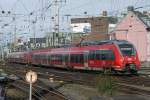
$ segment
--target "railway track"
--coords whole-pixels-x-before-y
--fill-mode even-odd
[[[150,88],[149,87],[145,87],[134,85],[123,83],[117,83],[117,84],[120,88],[121,86],[120,91],[123,91],[130,94],[136,94],[150,97]]]
[[[93,77],[95,77],[99,75],[100,74],[93,74],[92,72],[92,74],[77,72],[71,72],[64,70],[58,69],[60,70],[46,68],[34,67],[30,67],[30,68],[23,65],[19,65],[20,66],[22,67],[20,67],[19,68],[17,64],[16,66],[12,67],[9,66],[9,68],[5,68],[9,71],[15,72],[14,71],[20,74],[23,74],[24,72],[24,76],[26,72],[30,69],[36,72],[37,72],[38,76],[42,78],[46,78],[47,79],[52,78],[58,81],[64,81],[70,83],[75,83],[85,85],[90,85],[90,86],[94,85],[93,82]],[[15,67],[15,70],[13,70],[14,68]],[[22,68],[23,66],[23,70]],[[92,81],[89,81],[90,80]]]
[[[96,74],[75,72],[71,72],[62,70],[51,69],[36,67],[32,67],[31,69],[39,73],[37,74],[42,78],[47,78],[47,79],[52,77],[52,78],[70,83],[75,83],[80,84],[93,86],[95,85],[94,80],[95,82],[95,77],[97,77],[100,75]],[[123,91],[131,93],[131,92],[136,94],[143,95],[150,95],[150,79],[148,78],[137,76],[110,76],[116,79],[116,85],[119,87],[123,87],[119,90],[123,90]],[[28,69],[29,68],[23,65],[19,65],[19,66],[23,66],[22,67],[18,67],[18,65],[15,68],[17,73],[22,74],[20,73],[24,73],[25,74]],[[12,71],[12,67],[11,69],[10,66],[8,66],[11,71]]]
[[[47,88],[42,86],[38,84],[34,84],[33,87],[33,96],[35,99],[36,100],[42,100],[40,99],[44,100],[48,100],[47,96],[51,97],[52,99],[53,100],[70,100],[68,98],[56,90],[52,88]],[[18,80],[20,81],[16,81],[11,84],[12,85],[17,88],[22,90],[23,91],[27,93],[29,92],[29,84],[28,84],[25,82],[21,80],[22,81]]]
[[[54,88],[43,84],[39,79],[34,85],[33,83],[33,96],[35,100],[49,100],[50,97],[52,100],[71,100],[71,98],[69,98],[61,93],[61,92]],[[13,81],[15,82],[9,83],[9,85],[11,85],[27,93],[29,92],[29,84],[25,81],[24,77],[25,79],[24,75],[25,77],[26,71],[24,70],[16,70],[10,69],[6,71],[8,72],[6,73],[13,74],[20,77],[19,80],[15,80],[15,79],[13,80],[12,78],[9,80]],[[7,77],[8,79],[10,78],[8,77]]]

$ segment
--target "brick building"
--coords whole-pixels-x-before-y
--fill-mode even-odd
[[[71,23],[90,23],[91,25],[91,33],[96,33],[101,34],[99,33],[104,34],[108,33],[108,18],[106,17],[89,17],[87,18],[75,18],[71,19]]]
[[[82,38],[85,41],[94,41],[103,40],[107,40],[109,39],[108,32],[111,30],[108,30],[113,28],[111,27],[110,29],[110,24],[115,24],[115,26],[118,21],[119,20],[115,17],[107,17],[107,14],[105,13],[104,12],[103,16],[97,17],[77,18],[72,18],[71,20],[71,24],[80,23],[89,23],[91,26],[91,32],[85,33],[83,33],[87,35],[82,35],[82,33],[78,34],[80,33],[76,33],[79,35],[74,35],[73,40],[72,40],[75,44],[81,41]]]

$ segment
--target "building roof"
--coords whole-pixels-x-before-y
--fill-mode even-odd
[[[103,17],[105,16],[100,16],[98,17],[91,17],[77,18],[73,18],[71,19],[71,23],[90,23],[94,20],[97,20],[95,21],[100,20],[106,20],[107,18],[108,22],[108,23],[115,24],[118,22],[118,18],[113,16]]]
[[[140,20],[149,28],[150,28],[150,17],[149,16],[138,11],[133,11],[133,13],[135,13]]]
[[[147,28],[146,27],[147,31],[150,31],[150,16],[147,15],[139,11],[130,11],[130,13],[132,13],[136,16],[137,16],[138,19],[142,22],[143,22],[143,23]],[[114,30],[109,32],[110,34],[114,34],[113,33],[116,28],[124,19],[129,13],[129,11],[126,15],[125,13],[125,17],[119,19],[118,17],[118,23],[114,29],[112,29]]]

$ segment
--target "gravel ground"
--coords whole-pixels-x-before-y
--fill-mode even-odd
[[[91,100],[91,98],[96,97],[100,98],[101,96],[101,94],[94,88],[93,88],[86,86],[74,84],[67,84],[63,86],[64,87],[59,88],[60,91],[74,100]]]
[[[67,84],[62,87],[58,89],[62,92],[62,93],[66,95],[70,98],[72,99],[70,100],[150,100],[148,97],[144,96],[133,95],[121,93],[120,92],[116,92],[114,96],[110,97],[111,96],[107,96],[100,94],[96,88],[92,88],[92,87],[85,86],[74,84]]]
[[[6,93],[7,97],[7,100],[25,100],[25,99],[28,95],[25,93],[19,90],[14,88],[9,88],[11,89],[7,89]]]

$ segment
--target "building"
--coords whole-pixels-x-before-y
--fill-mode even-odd
[[[132,7],[128,8],[128,13],[117,25],[114,31],[110,33],[110,39],[127,40],[134,44],[136,48],[139,55],[140,60],[144,62],[146,61],[150,62],[150,17],[138,11],[134,11],[134,9],[135,8]]]
[[[71,20],[71,24],[75,24],[74,25],[75,28],[79,26],[80,25],[81,26],[85,24],[86,25],[87,24],[88,25],[89,24],[88,28],[89,27],[90,27],[89,30],[91,31],[87,31],[92,33],[96,33],[100,34],[98,33],[104,34],[108,33],[108,18],[106,17],[88,17],[86,18],[72,18]],[[85,31],[85,26],[83,29],[83,32],[87,32]]]
[[[96,33],[90,34],[76,33],[74,34],[72,34],[72,44],[78,44],[83,41],[86,42],[94,41],[105,40],[109,40],[109,35],[107,34],[96,34],[98,33],[94,34]]]
[[[32,49],[43,48],[47,47],[46,46],[46,38],[30,38],[30,41],[28,43],[28,47]]]
[[[117,21],[118,23],[118,18],[116,17],[111,17],[113,16],[108,17],[106,12],[103,12],[103,16],[96,17],[92,17],[78,18],[72,18],[71,21],[71,25],[73,28],[73,32],[75,33],[71,35],[73,35],[72,42],[74,44],[78,43],[82,40],[87,41],[85,42],[90,41],[106,40],[110,39],[109,38],[108,33],[114,29],[115,28]],[[86,29],[89,31],[85,31],[86,26],[87,27],[91,27]]]

